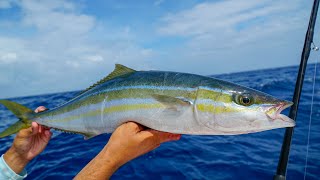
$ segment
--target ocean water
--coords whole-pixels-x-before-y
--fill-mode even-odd
[[[113,175],[112,179],[272,179],[276,170],[284,133],[284,129],[277,129],[258,133],[233,136],[199,136],[183,135],[180,141],[165,143],[155,150],[136,159],[124,165]],[[55,136],[50,142],[46,149],[27,166],[28,175],[27,179],[71,179],[102,149],[111,135],[103,135],[87,140],[80,135],[62,133]],[[217,75],[215,77],[233,82],[259,90],[282,99],[291,100],[293,94],[298,66],[273,69],[268,69],[246,72]],[[314,69],[314,64],[310,64],[307,68],[298,114],[297,121],[292,143],[287,174],[287,179],[303,179],[304,175],[310,115]],[[312,117],[312,125],[310,131],[310,141],[306,179],[319,179],[320,173],[320,78],[319,71],[316,81]],[[52,108],[68,100],[76,95],[79,91],[15,98],[10,99],[34,109],[41,105]],[[1,105],[0,108],[0,132],[16,121],[15,117]],[[4,153],[11,145],[14,136],[0,140],[0,154]],[[289,110],[285,110],[283,114],[288,114]]]

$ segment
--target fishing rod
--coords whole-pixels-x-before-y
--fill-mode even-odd
[[[307,30],[303,48],[299,70],[297,77],[295,89],[293,99],[293,103],[294,103],[290,110],[289,117],[295,121],[296,121],[296,118],[302,89],[304,77],[306,69],[307,63],[310,53],[311,49],[311,45],[313,42],[314,29],[318,10],[319,2],[319,0],[314,0],[314,1],[310,17],[308,28]],[[294,127],[288,127],[290,128],[286,128],[286,129],[283,141],[281,152],[279,159],[277,170],[276,174],[274,176],[274,180],[285,180],[286,178],[286,173],[288,160],[290,149],[291,141],[294,129]]]

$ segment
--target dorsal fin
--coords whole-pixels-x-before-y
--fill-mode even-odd
[[[130,74],[134,72],[136,72],[136,70],[132,69],[120,64],[115,64],[115,69],[107,76],[94,84],[83,91],[78,95],[80,95],[84,93],[98,85],[103,83],[107,81],[123,75]]]

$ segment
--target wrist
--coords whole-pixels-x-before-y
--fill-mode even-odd
[[[16,173],[18,174],[22,172],[25,167],[29,162],[30,161],[26,159],[13,148],[15,147],[11,147],[4,155],[3,157],[8,166]]]
[[[108,167],[109,171],[115,172],[119,167],[123,165],[117,157],[116,159],[116,157],[113,153],[109,151],[108,146],[105,146],[103,150],[99,153],[100,158],[101,158],[105,159],[105,163],[109,165],[105,167]]]
[[[106,146],[103,150],[101,150],[99,154],[93,159],[79,172],[75,178],[75,179],[79,180],[84,179],[88,180],[91,179],[110,179],[110,178],[115,171],[119,168],[121,164],[116,161],[115,160],[110,153]]]

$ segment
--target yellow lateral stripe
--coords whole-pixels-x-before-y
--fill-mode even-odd
[[[211,90],[205,89],[201,89],[201,88],[194,91],[188,91],[177,89],[178,90],[173,90],[167,89],[169,90],[147,89],[136,89],[132,88],[134,89],[129,89],[117,90],[105,93],[105,97],[106,95],[108,96],[108,100],[123,99],[128,98],[149,98],[154,94],[166,95],[174,97],[182,97],[190,99],[210,99],[214,101],[221,102],[229,103],[233,101],[233,97],[230,95],[223,92],[223,91],[219,92]]]
[[[148,89],[148,86],[146,86],[146,89],[137,89],[133,88],[117,90],[112,91],[100,94],[89,96],[76,102],[74,102],[69,106],[61,107],[59,111],[50,112],[51,117],[52,116],[65,113],[86,105],[95,104],[105,100],[107,98],[108,101],[121,99],[132,98],[152,98],[152,95],[157,94],[162,95],[166,95],[174,97],[183,97],[189,99],[210,99],[214,101],[219,102],[229,103],[233,101],[232,96],[226,94],[222,91],[214,91],[206,89],[198,89],[194,91],[188,91],[181,89],[174,90],[168,89],[158,90],[160,89]]]
[[[183,97],[193,99],[197,98],[196,97],[196,91],[188,92],[190,91],[178,90],[167,90],[147,89],[125,89],[123,90],[119,90],[108,92],[105,94],[108,96],[108,100],[113,100],[129,98],[152,98],[152,95],[156,94],[172,96],[173,97]]]
[[[206,89],[198,89],[197,96],[198,94],[197,99],[210,99],[217,102],[222,102],[229,103],[233,101],[233,99],[231,95],[227,94],[226,94],[223,92],[219,92]]]
[[[49,116],[50,115],[52,116],[69,112],[83,106],[87,105],[94,104],[104,101],[105,99],[109,101],[122,99],[131,98],[129,99],[136,98],[142,98],[144,99],[149,98],[153,98],[152,95],[157,94],[162,95],[166,95],[174,97],[183,97],[193,99],[197,98],[196,97],[196,91],[188,92],[189,91],[179,90],[168,90],[146,89],[124,89],[122,90],[117,90],[105,93],[89,96],[83,99],[81,99],[67,106],[63,107],[61,107],[59,111],[50,112]]]
[[[161,104],[128,104],[126,105],[121,105],[108,107],[103,110],[103,113],[113,113],[117,112],[130,111],[140,109],[148,109],[161,108],[164,106]],[[79,119],[82,117],[86,117],[95,116],[99,114],[101,114],[101,109],[92,111],[79,115],[72,116],[60,119],[54,120],[50,120],[53,122],[66,122],[74,120]]]
[[[104,109],[104,113],[112,113],[117,112],[128,111],[140,109],[147,109],[160,108],[164,106],[165,105],[159,104],[129,104],[125,105],[122,105],[109,107]],[[99,109],[98,111],[100,112]]]

